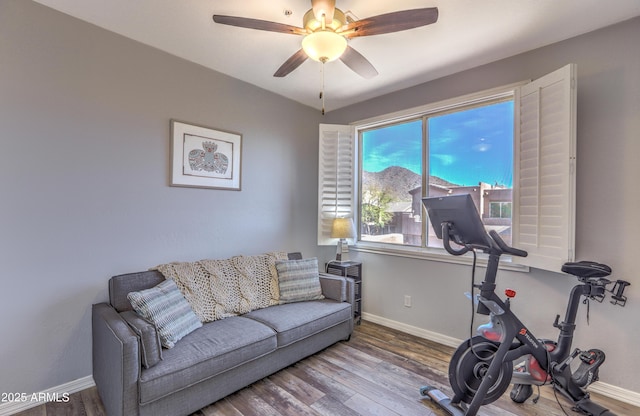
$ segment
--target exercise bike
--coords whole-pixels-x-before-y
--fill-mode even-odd
[[[616,416],[612,412],[592,401],[585,387],[598,379],[598,370],[606,358],[599,349],[571,350],[577,312],[581,299],[603,301],[607,291],[612,293],[612,304],[624,306],[626,302],[624,291],[630,282],[620,280],[613,282],[606,278],[612,271],[607,265],[586,261],[565,263],[561,270],[578,278],[579,282],[571,291],[564,320],[557,315],[553,326],[560,331],[557,341],[537,338],[516,316],[510,309],[510,300],[516,293],[509,289],[505,291],[506,298],[503,302],[494,290],[500,256],[504,254],[525,257],[528,252],[508,246],[495,230],[486,232],[470,194],[443,197],[424,198],[423,202],[438,238],[442,239],[445,250],[453,255],[459,256],[471,251],[474,255],[474,271],[476,250],[489,254],[484,282],[473,287],[479,289],[476,313],[489,316],[489,322],[478,327],[478,333],[462,343],[453,354],[449,367],[449,380],[455,396],[451,399],[432,385],[420,387],[420,395],[433,401],[452,416],[475,416],[481,406],[494,402],[504,394],[510,384],[514,383],[510,396],[514,402],[523,403],[533,394],[533,386],[549,384],[573,403],[573,410],[589,416]],[[575,358],[579,360],[579,367],[573,372],[570,365]],[[606,287],[613,283],[612,290]]]

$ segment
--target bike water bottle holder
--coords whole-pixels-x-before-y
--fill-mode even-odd
[[[610,302],[614,305],[618,305],[623,307],[626,305],[627,297],[623,295],[625,288],[631,284],[627,281],[621,280],[617,280],[614,285],[611,291],[612,295],[611,298],[614,299]]]
[[[608,279],[602,279],[606,281],[606,282],[601,281],[595,282],[587,282],[590,284],[597,287],[600,291],[601,292],[595,292],[589,295],[588,298],[597,301],[598,303],[602,303],[604,301],[605,297],[605,293],[603,288],[608,284],[611,283]],[[587,299],[584,299],[586,300],[582,303],[587,303]]]
[[[589,278],[585,282],[602,291],[601,293],[593,294],[589,295],[589,298],[595,300],[600,303],[604,302],[605,296],[604,290],[611,293],[611,304],[623,307],[626,305],[627,298],[624,294],[626,287],[631,285],[629,282],[622,280],[616,280],[612,289],[611,290],[605,289],[607,285],[613,283],[609,280],[604,278]]]

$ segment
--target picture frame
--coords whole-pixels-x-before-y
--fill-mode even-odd
[[[242,134],[240,134],[187,123],[176,120],[171,120],[171,186],[206,188],[241,191]]]

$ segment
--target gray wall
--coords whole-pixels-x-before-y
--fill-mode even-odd
[[[578,72],[577,205],[577,260],[591,259],[612,265],[615,279],[625,279],[633,284],[628,290],[629,300],[626,309],[592,302],[589,327],[586,321],[586,307],[580,310],[576,346],[583,348],[602,348],[607,354],[607,360],[601,372],[601,381],[640,393],[640,362],[629,356],[636,349],[630,344],[640,345],[640,276],[635,260],[639,255],[640,217],[640,162],[640,50],[637,45],[640,38],[640,17],[614,26],[523,54],[329,113],[326,123],[349,123],[368,118],[527,79],[535,79],[569,63],[576,63]],[[354,254],[363,261],[364,311],[373,315],[460,339],[468,337],[470,306],[462,293],[469,290],[470,268],[466,266],[362,253]],[[555,338],[558,332],[550,326],[556,314],[564,314],[566,298],[575,279],[555,273],[534,270],[530,273],[502,272],[498,279],[502,290],[506,286],[519,290],[513,308],[539,337]],[[413,308],[403,308],[404,294],[413,295]],[[323,254],[330,258],[333,248],[325,248]]]
[[[297,249],[309,255],[316,255],[317,127],[321,117],[318,111],[103,30],[31,2],[19,0],[1,0],[0,7],[0,263],[1,276],[0,311],[3,340],[0,344],[0,392],[38,392],[91,374],[90,304],[107,299],[107,280],[112,275],[146,269],[165,262],[227,257],[233,255]],[[243,134],[242,192],[169,187],[170,122],[172,118]]]

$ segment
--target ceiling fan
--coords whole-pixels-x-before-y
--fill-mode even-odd
[[[213,20],[217,23],[253,29],[304,36],[301,48],[282,64],[280,68],[274,73],[274,77],[284,77],[293,71],[309,58],[324,63],[339,59],[353,71],[365,78],[372,78],[379,73],[367,59],[348,44],[347,40],[356,37],[376,35],[396,32],[436,23],[438,16],[438,9],[434,7],[399,11],[375,16],[359,20],[354,20],[339,9],[335,7],[336,0],[311,0],[312,8],[303,16],[303,27],[250,18],[220,15],[213,15]]]

